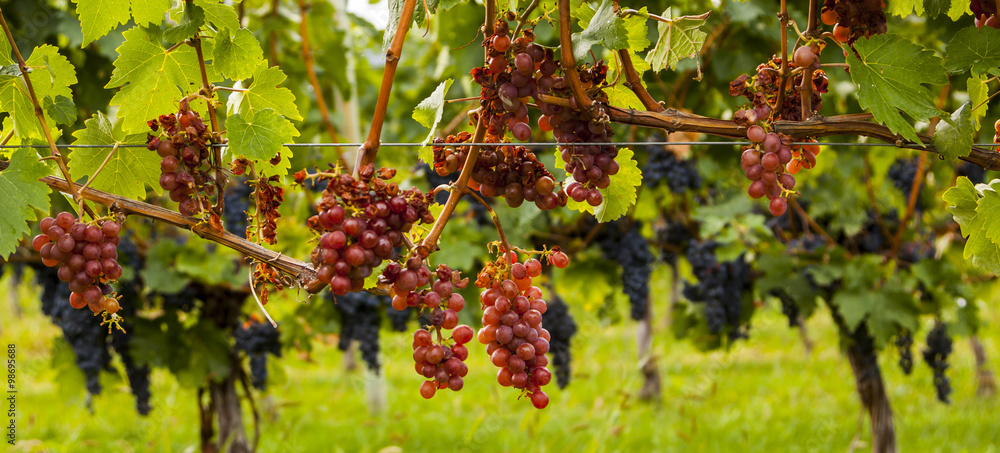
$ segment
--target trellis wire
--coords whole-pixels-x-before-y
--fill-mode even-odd
[[[692,141],[670,142],[661,141],[649,142],[592,142],[568,144],[581,146],[588,145],[643,146],[674,146],[721,145],[744,146],[753,144],[747,141]],[[906,144],[901,146],[891,143],[862,143],[840,142],[796,142],[792,145],[852,146],[869,147],[891,147],[915,149],[922,149],[918,144]],[[514,146],[549,146],[567,145],[556,142],[526,142],[524,143],[442,143],[436,144],[428,142],[427,146],[472,146],[491,147]],[[360,147],[364,143],[288,143],[281,146],[292,148],[327,148]],[[101,145],[97,144],[57,144],[56,147],[61,149],[78,148],[112,148],[114,144]],[[378,147],[423,147],[423,143],[381,143]],[[3,145],[0,149],[30,148],[43,149],[49,148],[49,145]],[[146,144],[119,144],[117,148],[145,148]],[[976,143],[972,146],[989,148],[1000,147],[998,143]],[[228,147],[230,144],[210,144],[211,147]]]

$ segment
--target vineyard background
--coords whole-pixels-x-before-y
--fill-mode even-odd
[[[998,176],[975,165],[1000,166],[994,146],[1000,71],[1000,29],[974,26],[967,1],[889,0],[886,36],[878,32],[838,49],[831,37],[820,56],[826,76],[813,79],[819,119],[799,122],[782,111],[781,130],[798,138],[822,136],[815,167],[797,174],[786,214],[748,196],[749,174],[740,170],[740,146],[723,140],[746,137],[740,78],[781,50],[785,22],[789,54],[798,45],[796,29],[815,37],[832,26],[806,27],[824,2],[638,1],[611,13],[611,2],[505,1],[485,15],[527,10],[538,20],[534,37],[561,59],[557,10],[570,6],[573,33],[581,32],[594,46],[574,57],[589,72],[608,65],[607,110],[611,123],[620,171],[597,211],[580,202],[544,212],[530,202],[510,209],[511,198],[487,197],[496,218],[471,197],[445,204],[443,222],[414,226],[422,245],[440,243],[427,265],[447,264],[471,278],[497,256],[485,244],[498,239],[525,249],[562,248],[572,257],[567,268],[548,264],[535,282],[552,308],[564,300],[579,329],[568,346],[572,360],[553,343],[548,408],[537,410],[515,392],[497,385],[497,369],[472,340],[463,390],[422,399],[411,347],[418,316],[393,311],[389,299],[333,298],[310,266],[318,229],[308,223],[324,185],[292,185],[294,172],[343,159],[340,169],[350,170],[357,153],[395,171],[398,184],[428,191],[450,181],[435,174],[430,146],[377,146],[377,142],[412,143],[478,129],[468,115],[481,94],[469,71],[483,66],[483,4],[447,0],[415,2],[415,19],[406,36],[383,32],[382,16],[394,29],[405,3],[269,0],[174,2],[162,31],[136,0],[118,23],[94,10],[95,2],[9,0],[0,8],[43,96],[44,110],[69,167],[35,159],[51,151],[24,95],[0,107],[0,138],[16,148],[0,148],[0,184],[27,168],[54,189],[71,191],[65,175],[125,198],[89,194],[95,208],[132,198],[121,234],[122,278],[116,285],[128,334],[105,335],[86,309],[71,313],[53,273],[30,247],[43,212],[15,205],[14,227],[30,228],[21,242],[0,236],[0,271],[0,341],[18,345],[18,442],[13,451],[250,451],[365,451],[486,450],[675,451],[997,451],[1000,440],[995,374],[1000,358],[1000,308],[996,305],[1000,250],[990,207],[1000,187],[974,186]],[[185,113],[190,107],[231,142],[220,163],[245,155],[264,176],[254,187],[284,188],[273,239],[251,232],[243,242],[182,215],[157,184],[159,157],[139,147],[72,148],[71,144],[145,143],[145,122],[162,113]],[[246,284],[248,269],[238,250],[297,272],[305,288],[271,292],[267,311],[281,327],[270,331]],[[216,206],[227,231],[243,238],[252,196],[247,175],[235,176]],[[655,53],[668,21],[695,41],[689,54],[642,58]],[[155,72],[134,61],[144,51],[196,64]],[[479,291],[469,285],[458,321],[480,329]],[[567,176],[555,145],[530,147],[559,182]],[[4,48],[0,92],[19,95],[20,72]],[[881,100],[861,78],[887,70],[892,94]],[[919,138],[935,145],[932,152],[873,145]],[[51,214],[76,209],[72,196],[51,192]],[[97,178],[93,174],[105,153],[117,153],[133,166],[116,161]],[[194,92],[210,88],[220,104],[212,116]],[[532,141],[553,142],[543,130],[531,109]],[[577,103],[573,85],[545,102]],[[885,395],[859,399],[859,389],[885,386]],[[264,140],[250,141],[252,127],[274,130]],[[360,147],[307,146],[327,142],[365,143]],[[619,27],[595,31],[591,26],[606,18]],[[924,359],[931,337],[938,361]],[[148,371],[151,399],[141,396]],[[653,125],[683,130],[666,136]],[[891,418],[873,416],[891,404]],[[543,321],[550,329],[567,317]]]

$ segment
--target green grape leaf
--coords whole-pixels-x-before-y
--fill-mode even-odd
[[[898,285],[887,284],[878,289],[881,300],[870,307],[867,322],[868,327],[878,346],[882,346],[899,331],[899,326],[913,332],[919,329],[918,321],[919,308],[914,297],[901,289]]]
[[[174,43],[178,43],[193,37],[205,22],[205,17],[204,10],[196,4],[184,2],[183,10],[180,14],[180,18],[174,17],[177,25],[167,29],[163,33],[164,38],[167,42]]]
[[[657,72],[667,68],[675,69],[680,60],[691,57],[696,59],[700,52],[707,34],[699,29],[705,22],[711,13],[707,12],[697,16],[682,16],[672,19],[672,8],[668,8],[662,15],[668,22],[658,21],[658,38],[653,49],[647,54],[646,59],[651,65],[652,69]]]
[[[985,117],[987,112],[986,103],[989,98],[989,93],[988,78],[984,75],[972,74],[967,83],[967,90],[970,98],[969,101],[973,108],[971,116],[974,124],[974,129],[978,131],[981,127],[980,120]]]
[[[871,111],[877,121],[885,125],[892,131],[915,143],[921,143],[912,124],[900,114],[901,110],[917,120],[925,120],[944,113],[935,107],[933,97],[923,84],[939,85],[948,83],[941,60],[931,51],[895,35],[875,35],[870,38],[856,40],[855,47],[861,58],[857,58],[853,52],[848,52],[847,61],[853,81],[860,88],[857,97],[860,107]]]
[[[7,66],[14,66],[12,75],[19,75],[20,71],[15,62],[12,55],[12,49],[9,42],[5,39],[0,39],[0,65]],[[3,68],[0,74],[11,70],[7,68]]]
[[[973,233],[969,235],[964,252],[964,257],[971,260],[976,267],[982,266],[995,274],[1000,274],[1000,246],[989,238],[990,227],[997,222],[998,205],[1000,207],[1000,196],[996,192],[1000,187],[1000,181],[994,180],[988,185],[980,185],[975,188],[980,195],[977,203],[976,216],[969,224],[969,228]]]
[[[626,27],[624,21],[614,12],[614,3],[610,0],[603,0],[596,12],[582,32],[573,34],[572,38],[573,44],[573,53],[576,59],[584,58],[592,47],[599,44],[611,50],[623,49],[629,47],[629,31]]]
[[[240,28],[239,18],[234,7],[215,0],[195,0],[194,3],[202,9],[205,19],[219,30],[223,29],[236,30]],[[253,60],[251,61],[256,61],[260,58]]]
[[[433,161],[432,149],[426,146],[433,138],[435,130],[443,115],[445,97],[454,79],[449,78],[439,84],[433,92],[416,106],[412,114],[412,118],[425,127],[431,128],[428,134],[422,143],[419,152],[419,158],[425,162],[432,165]]]
[[[941,14],[945,12],[951,7],[950,0],[924,0],[924,6],[926,13],[925,17],[930,18],[936,18]]]
[[[78,82],[74,65],[64,56],[59,53],[57,47],[47,44],[35,48],[26,62],[27,66],[36,68],[31,74],[31,80],[37,96],[41,99],[45,96],[64,96],[71,99],[73,95],[70,86]]]
[[[623,19],[624,25],[627,31],[628,48],[631,53],[640,52],[646,49],[652,43],[647,39],[648,29],[646,23],[648,16],[648,11],[646,7],[642,7],[637,14],[627,17]],[[633,61],[637,60],[635,57]]]
[[[273,109],[266,109],[255,112],[251,112],[234,115],[228,118],[226,124],[229,141],[230,151],[256,161],[268,161],[283,151],[282,160],[287,161],[292,155],[282,144],[291,142],[293,137],[300,135],[288,119],[279,116]],[[272,171],[260,170],[261,173],[268,176],[276,174]]]
[[[41,137],[42,133],[37,118],[34,114],[34,108],[27,93],[27,89],[20,78],[12,78],[0,84],[0,112],[8,113],[12,119],[12,126],[16,136],[25,138],[33,136]]]
[[[971,105],[967,102],[951,115],[951,123],[943,121],[939,123],[932,137],[932,142],[942,156],[948,159],[956,159],[970,154],[976,131],[972,121]]]
[[[924,0],[894,0],[887,3],[886,8],[887,13],[901,17],[905,17],[914,14],[921,17],[924,13]]]
[[[1000,218],[1000,193],[996,192],[1000,189],[1000,182],[994,181],[987,186],[982,186],[982,196],[978,201],[976,209],[977,217],[985,219],[982,231],[987,239],[995,245],[1000,245],[1000,222],[995,221]]]
[[[92,178],[107,159],[107,163],[93,181],[90,187],[135,199],[142,200],[146,195],[145,185],[153,188],[156,193],[161,193],[159,183],[160,169],[158,156],[143,147],[120,147],[116,149],[112,147],[94,148],[79,148],[70,153],[69,168],[76,179],[85,176]],[[146,143],[146,134],[125,135],[120,129],[116,130],[108,118],[99,111],[94,117],[85,121],[85,128],[74,132],[74,144],[85,145],[127,144],[132,145]]]
[[[78,114],[77,109],[71,98],[61,95],[57,95],[53,101],[52,96],[45,96],[43,102],[43,109],[55,120],[57,124],[67,125],[71,125],[76,122]]]
[[[578,26],[582,29],[586,29],[592,20],[596,12],[589,2],[584,1],[579,3],[575,10],[572,11],[572,16],[577,19]]]
[[[0,218],[0,257],[7,258],[14,252],[22,236],[31,231],[27,222],[37,220],[35,208],[47,213],[49,209],[49,186],[37,180],[48,175],[50,171],[46,165],[38,160],[38,155],[33,149],[24,148],[13,151],[8,168],[0,172],[0,212],[4,213]]]
[[[641,101],[633,91],[620,84],[604,89],[604,91],[608,98],[608,104],[615,107],[627,109],[644,110],[645,108]]]
[[[947,13],[951,20],[956,21],[967,13],[971,13],[970,8],[969,2],[964,0],[951,0],[951,5]]]
[[[72,91],[69,87],[77,83],[77,79],[74,66],[62,55],[58,53],[58,48],[50,45],[43,45],[35,48],[25,63],[34,69],[29,75],[38,98],[43,102],[46,95],[55,99],[60,95],[72,100]],[[13,119],[15,135],[22,138],[42,137],[43,134],[26,87],[22,78],[18,76],[0,78],[0,112],[8,112]],[[43,109],[48,124],[53,127],[58,123],[53,117],[50,111]]]
[[[134,20],[137,25],[144,26],[159,26],[163,21],[166,13],[171,7],[171,0],[131,0],[131,9]]]
[[[1000,203],[996,190],[1000,188],[1000,180],[993,180],[989,185],[983,184],[975,186],[965,177],[959,177],[955,186],[945,192],[943,199],[949,204],[947,208],[961,228],[962,235],[968,238],[963,253],[964,258],[969,260],[977,267],[982,267],[995,274],[1000,274],[1000,246],[987,237],[987,227],[997,222],[997,207]],[[988,197],[992,199],[984,201]]]
[[[943,194],[942,198],[948,205],[947,210],[953,215],[954,219],[959,225],[962,230],[963,236],[968,236],[972,233],[971,229],[971,222],[976,218],[976,209],[978,202],[978,198],[975,186],[967,177],[962,176],[956,179],[956,186],[949,189]]]
[[[241,80],[234,87],[249,90],[244,92],[235,92],[231,94],[227,103],[228,114],[255,112],[266,109],[272,109],[279,115],[298,121],[303,120],[295,103],[295,95],[288,89],[279,86],[287,78],[278,66],[269,67],[267,61],[260,61],[253,72],[252,81],[247,85]]]
[[[233,80],[238,80],[248,78],[252,76],[255,68],[255,64],[263,59],[263,52],[258,41],[248,29],[237,29],[232,37],[228,28],[222,28],[216,36],[216,42],[213,52],[213,64],[222,75]]]
[[[989,27],[978,28],[974,26],[969,26],[956,33],[946,47],[946,67],[949,73],[960,73],[971,69],[973,74],[1000,74],[1000,34],[1000,30]]]
[[[77,5],[76,10],[82,29],[83,39],[80,47],[85,47],[90,43],[105,35],[119,25],[127,23],[130,19],[130,0],[74,0]]]
[[[196,91],[201,84],[199,67],[194,49],[189,46],[181,46],[168,52],[161,42],[161,31],[157,28],[134,27],[124,33],[125,41],[117,50],[119,56],[114,63],[115,68],[106,88],[122,87],[111,100],[111,105],[119,106],[118,115],[126,132],[135,133],[145,132],[147,128],[146,121],[177,109],[177,101],[189,92]]]

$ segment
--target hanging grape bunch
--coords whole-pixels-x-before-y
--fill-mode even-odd
[[[503,196],[507,204],[512,207],[520,207],[524,201],[533,202],[543,211],[566,205],[566,194],[562,191],[556,191],[555,177],[537,159],[536,155],[523,146],[502,146],[495,148],[486,148],[482,150],[474,165],[470,178],[469,185],[471,189],[480,191],[484,196]],[[467,141],[472,137],[468,132],[462,132],[455,136],[450,136],[444,141],[437,140],[437,144],[433,147],[435,172],[443,176],[458,170],[460,165],[465,162],[469,150],[469,146],[454,146]]]
[[[405,235],[415,223],[432,223],[434,219],[427,207],[432,198],[426,196],[417,188],[402,190],[396,183],[386,182],[395,175],[395,171],[383,168],[376,173],[372,165],[368,165],[360,170],[360,180],[348,174],[318,172],[310,176],[303,170],[295,174],[296,183],[302,184],[306,178],[316,178],[329,181],[316,208],[319,213],[309,218],[308,227],[319,235],[319,242],[310,256],[320,281],[327,283],[337,296],[362,289],[364,281],[383,260],[393,258],[394,248],[403,245]]]
[[[469,279],[462,279],[459,272],[451,270],[447,265],[441,264],[433,274],[419,257],[414,256],[407,259],[405,268],[396,262],[389,263],[380,276],[379,283],[391,285],[392,306],[395,310],[402,311],[412,307],[427,314],[430,324],[415,332],[412,346],[416,372],[429,380],[422,382],[419,393],[425,398],[432,398],[438,389],[462,390],[464,383],[463,378],[468,374],[468,367],[464,362],[470,353],[465,345],[473,338],[473,329],[466,325],[458,325],[459,313],[466,305],[462,295],[454,290],[465,288]],[[442,329],[453,331],[450,339],[444,339]],[[427,289],[419,289],[429,285]]]
[[[181,101],[178,114],[162,115],[157,119],[146,122],[155,135],[149,134],[147,138],[147,148],[152,151],[156,151],[161,158],[161,175],[159,185],[168,192],[171,200],[179,203],[179,213],[188,216],[194,216],[210,211],[211,203],[209,199],[215,192],[215,180],[210,173],[211,139],[209,131],[197,112],[190,109],[186,98]]]
[[[758,199],[766,196],[769,201],[769,212],[776,217],[784,214],[787,209],[787,196],[793,193],[796,181],[793,175],[804,169],[812,169],[816,163],[816,157],[820,150],[819,145],[793,145],[792,139],[786,135],[767,132],[759,124],[748,128],[747,135],[753,144],[745,147],[741,159],[741,166],[751,183],[747,193],[753,198]]]
[[[560,144],[559,149],[565,170],[572,175],[573,181],[566,185],[566,194],[576,202],[586,202],[593,207],[603,203],[603,196],[599,190],[610,186],[610,177],[618,173],[619,165],[615,159],[618,154],[617,146],[609,143],[613,134],[606,112],[600,102],[607,103],[607,95],[601,90],[606,84],[607,67],[602,60],[592,65],[585,65],[579,69],[579,77],[584,89],[595,102],[590,111],[585,112],[578,109],[579,102],[572,94],[570,86],[562,77],[556,78],[551,91],[552,95],[564,100],[560,106],[550,99],[538,103],[543,114],[538,121],[543,130],[551,128],[553,135]]]
[[[887,30],[884,0],[825,0],[821,12],[821,20],[824,24],[833,26],[833,36],[838,42],[851,44],[861,37],[869,37],[876,34],[884,34]]]
[[[752,198],[768,197],[770,214],[778,217],[787,211],[787,196],[792,193],[796,182],[794,177],[800,170],[814,168],[820,149],[818,145],[795,145],[793,138],[783,134],[767,131],[773,121],[782,120],[803,121],[802,93],[799,89],[805,76],[811,75],[811,84],[809,104],[814,112],[822,108],[822,94],[828,91],[828,81],[824,72],[819,69],[819,59],[817,52],[823,43],[814,43],[797,48],[787,66],[792,73],[783,89],[779,90],[781,58],[774,55],[767,63],[759,65],[755,76],[742,75],[730,83],[730,94],[734,96],[745,96],[752,104],[734,113],[733,122],[747,128],[747,137],[753,144],[742,147],[741,167],[751,183],[747,191]],[[816,143],[812,138],[807,142]]]
[[[121,226],[116,220],[104,220],[87,223],[81,221],[69,212],[60,212],[55,218],[47,217],[41,220],[40,225],[42,233],[33,238],[32,247],[40,253],[44,265],[48,267],[58,267],[58,278],[64,282],[68,282],[71,293],[69,299],[71,306],[78,309],[88,307],[96,314],[103,312],[112,316],[113,322],[118,319],[116,314],[120,308],[120,304],[108,282],[114,281],[121,277],[122,269],[117,260],[118,256],[117,249]]]
[[[547,367],[550,333],[542,327],[542,315],[547,311],[547,304],[542,298],[541,288],[532,285],[532,278],[541,276],[541,261],[529,257],[522,263],[517,262],[516,252],[504,253],[493,263],[488,263],[477,277],[476,286],[483,289],[480,299],[484,312],[482,319],[483,327],[477,334],[478,341],[486,346],[486,352],[493,364],[500,368],[496,377],[501,386],[519,388],[537,409],[547,407],[550,398],[540,389],[551,381],[552,374]],[[568,259],[562,251],[547,252],[549,263],[560,268],[567,266]]]

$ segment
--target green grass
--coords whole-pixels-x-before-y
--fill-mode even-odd
[[[654,403],[640,403],[634,396],[641,383],[635,358],[634,323],[608,326],[574,306],[581,329],[573,345],[573,383],[565,390],[549,385],[550,407],[539,412],[494,381],[495,371],[477,346],[468,361],[470,371],[462,392],[442,392],[429,402],[418,395],[419,377],[413,372],[408,334],[385,333],[382,340],[387,408],[374,414],[366,400],[373,379],[363,371],[345,373],[340,352],[332,345],[319,345],[310,364],[290,354],[279,362],[286,375],[256,399],[262,414],[260,451],[399,451],[470,451],[539,451],[562,452],[630,451],[687,451],[710,452],[749,451],[846,451],[856,437],[866,445],[870,440],[867,418],[862,419],[850,367],[840,353],[828,313],[820,312],[807,325],[817,347],[807,357],[797,331],[788,328],[781,314],[767,308],[755,319],[750,342],[741,342],[730,351],[703,354],[659,328],[654,346],[663,381],[662,399]],[[20,288],[22,316],[14,320],[7,290],[0,297],[3,342],[18,345],[18,445],[11,451],[198,451],[197,405],[194,389],[183,388],[167,373],[157,370],[153,375],[153,414],[138,417],[126,383],[108,374],[104,392],[92,400],[93,413],[88,411],[80,382],[67,385],[59,383],[83,378],[71,368],[52,369],[52,343],[61,333],[39,312],[30,289]],[[997,397],[986,400],[975,397],[974,361],[966,338],[957,340],[950,373],[954,389],[952,405],[936,402],[931,375],[919,354],[926,328],[916,337],[914,374],[905,377],[896,365],[896,354],[890,351],[879,358],[893,406],[900,451],[996,452],[1000,443],[1000,407]],[[981,339],[995,372],[1000,366],[1000,310],[985,311]]]

